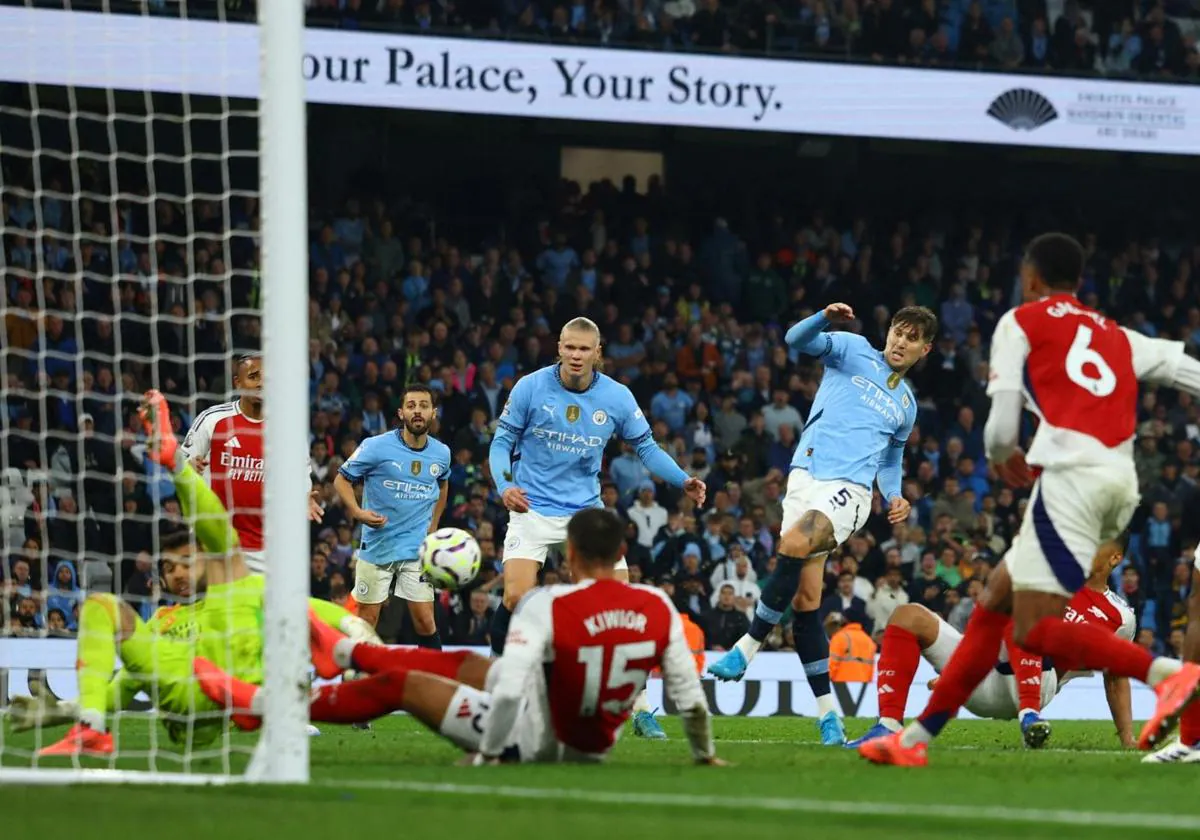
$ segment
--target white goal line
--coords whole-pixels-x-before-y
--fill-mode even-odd
[[[837,801],[759,797],[697,795],[668,793],[645,793],[572,788],[537,788],[501,785],[442,783],[396,780],[341,780],[327,779],[314,783],[324,787],[396,791],[464,797],[495,797],[520,800],[567,800],[589,804],[675,807],[688,809],[705,808],[745,812],[748,808],[780,812],[956,820],[976,822],[986,821],[1046,825],[1059,825],[1191,831],[1200,831],[1200,815],[1099,811],[1064,809],[1032,809],[995,806]]]

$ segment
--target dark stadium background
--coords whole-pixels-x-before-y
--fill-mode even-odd
[[[313,528],[312,591],[320,597],[345,598],[351,542],[330,484],[337,464],[383,416],[390,422],[405,381],[442,382],[441,437],[460,453],[445,521],[474,531],[493,562],[506,517],[486,478],[486,446],[495,400],[447,382],[479,378],[489,358],[517,375],[552,360],[558,327],[579,313],[598,320],[609,344],[630,324],[650,359],[630,385],[648,411],[670,372],[712,413],[729,394],[748,431],[729,413],[707,421],[692,408],[675,430],[656,422],[656,432],[687,468],[708,471],[710,505],[671,527],[642,535],[631,521],[630,558],[643,577],[669,589],[719,648],[736,638],[754,594],[749,577],[765,578],[778,521],[779,468],[786,472],[789,440],[754,431],[753,415],[784,391],[770,417],[806,417],[820,372],[810,359],[772,358],[787,324],[836,299],[853,303],[869,338],[909,296],[949,316],[934,352],[912,375],[923,411],[905,462],[914,512],[909,533],[898,540],[878,515],[828,563],[827,611],[845,611],[833,588],[843,566],[858,574],[853,616],[880,629],[897,596],[874,591],[888,564],[901,560],[905,595],[965,624],[973,586],[1002,553],[1018,519],[1023,498],[1001,489],[980,456],[987,401],[981,390],[991,325],[1013,303],[1021,246],[1034,233],[1057,228],[1078,236],[1089,249],[1083,297],[1127,326],[1194,345],[1200,338],[1193,161],[1168,156],[1039,150],[384,111],[315,106],[309,108],[310,243],[310,277],[294,279],[313,304],[313,469],[328,505],[325,524]],[[5,214],[4,446],[5,489],[17,510],[6,526],[2,632],[23,636],[69,635],[83,588],[115,591],[154,604],[152,522],[157,508],[171,509],[170,491],[139,458],[130,412],[143,388],[159,386],[171,395],[183,425],[227,392],[229,353],[258,349],[255,209],[238,198],[227,209],[234,233],[197,201],[190,231],[182,203],[160,213],[158,229],[194,235],[192,250],[169,244],[158,254],[159,281],[115,280],[108,248],[96,248],[81,265],[53,248],[37,255],[12,232],[25,208],[13,187],[31,188],[32,120],[7,110],[0,118]],[[1171,391],[1145,391],[1136,459],[1143,497],[1129,557],[1113,583],[1138,612],[1141,643],[1177,650],[1200,511],[1200,411]],[[748,23],[770,6],[745,0],[727,6],[729,51],[810,54],[817,37],[813,3],[786,7],[797,19],[761,44],[747,40]],[[595,242],[616,243],[598,255],[598,293],[580,306],[578,270],[551,294],[538,258],[560,236],[581,256]],[[586,180],[563,180],[563,150],[608,149],[651,153],[656,184],[627,187],[624,171],[593,164]],[[157,161],[153,170],[158,193],[222,190],[220,163]],[[521,20],[522,5],[438,5],[444,27],[493,16],[509,35],[553,37]],[[122,192],[146,189],[146,130],[136,121],[117,121],[113,137],[129,156],[117,169]],[[439,600],[443,639],[478,643],[485,625],[466,592]],[[829,4],[842,19],[823,58],[869,60],[878,30],[866,21],[856,37],[844,2]],[[105,320],[112,320],[125,352],[196,351],[193,363],[110,364]],[[685,341],[695,321],[722,363],[714,383],[690,375]],[[189,338],[150,316],[175,306],[218,313]],[[65,322],[43,346],[20,310],[26,294]],[[252,151],[258,136],[246,103],[233,103],[228,150]],[[46,112],[36,119],[41,149],[70,151],[69,122]],[[1176,31],[1166,71],[1195,81],[1195,40]],[[220,152],[222,120],[191,119],[191,150]],[[184,153],[182,126],[156,119],[151,135],[155,152]],[[1102,57],[1121,14],[1099,1],[1090,11]],[[258,179],[252,157],[229,158],[229,187],[254,191]],[[887,14],[889,38],[925,25],[920,4]],[[78,120],[75,126],[85,146],[108,149],[110,129],[102,120]],[[314,24],[384,25],[317,2]],[[633,504],[640,478],[623,463],[614,472],[621,512]],[[42,183],[71,183],[68,163],[42,154]],[[27,87],[0,85],[0,106],[29,108]],[[83,165],[83,180],[100,194],[112,191],[106,168]],[[500,254],[493,298],[480,293],[489,248]],[[968,6],[950,2],[937,7],[941,29],[954,30]],[[386,611],[384,637],[409,640],[402,610]],[[102,94],[79,91],[75,107],[104,115],[109,107]],[[180,97],[154,95],[155,115],[184,115]],[[1013,6],[1024,34],[1044,8],[1023,1]],[[1152,43],[1159,11],[1140,6],[1138,30]],[[734,577],[738,602],[714,607],[713,590]],[[117,94],[121,114],[145,113],[144,96]],[[134,231],[149,231],[146,207],[122,207]],[[64,92],[41,89],[40,107],[70,109]],[[364,232],[361,270],[353,259],[356,201]],[[408,346],[440,319],[447,334],[420,348]],[[219,102],[192,98],[187,114],[219,114]],[[496,564],[490,561],[479,582],[494,603]],[[1064,48],[1052,69],[1085,70]],[[679,499],[660,485],[655,502],[673,511]],[[460,348],[473,369],[444,372]],[[1071,9],[1048,30],[1073,35]],[[751,572],[742,579],[730,555],[746,553]],[[650,304],[665,322],[642,335]],[[691,19],[696,32],[720,28],[710,16]],[[228,283],[211,266],[228,249]],[[334,268],[323,282],[320,266],[346,265],[345,285]],[[588,28],[554,37],[590,42]],[[414,258],[428,284],[408,282]],[[377,382],[366,372],[370,355],[383,374]],[[94,433],[81,436],[83,415],[94,417]],[[645,247],[650,263],[624,265]],[[477,407],[485,409],[483,428],[470,425]],[[515,251],[521,280],[506,263]]]

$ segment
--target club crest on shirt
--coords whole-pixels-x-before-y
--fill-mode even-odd
[[[565,416],[568,422],[572,423],[577,422],[581,414],[581,409],[579,405],[575,404],[571,404],[566,408]]]
[[[442,470],[441,466],[438,464],[431,464],[430,469],[430,473],[432,477],[437,478],[441,474]]]
[[[411,464],[411,471],[414,476],[421,474],[422,462],[418,460],[414,460]]]
[[[887,378],[887,384],[889,389],[895,389],[899,384],[901,380],[901,374],[894,372]]]
[[[603,410],[596,410],[592,416],[592,422],[596,425],[604,425],[608,419],[607,413]]]

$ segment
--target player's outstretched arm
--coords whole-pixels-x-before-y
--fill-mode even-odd
[[[694,759],[698,764],[723,764],[715,755],[711,724],[711,717],[706,698],[677,611],[664,596],[664,600],[672,609],[672,624],[669,639],[663,654],[662,668],[665,690],[678,709]]]
[[[835,363],[841,358],[835,351],[835,336],[824,334],[824,330],[829,324],[848,321],[854,318],[853,310],[848,304],[834,303],[792,326],[785,335],[785,342],[792,348],[807,355],[816,356],[830,356],[826,361]]]
[[[533,590],[519,603],[512,617],[502,657],[498,680],[491,693],[491,710],[485,721],[479,752],[482,761],[489,762],[499,758],[512,741],[512,732],[518,720],[527,685],[531,685],[536,671],[543,667],[551,634],[550,596],[543,590]]]
[[[521,513],[527,512],[529,508],[523,489],[513,483],[512,454],[518,441],[518,435],[505,425],[499,424],[489,447],[489,465],[494,484],[506,507],[511,511]]]
[[[1184,342],[1147,337],[1133,330],[1122,328],[1130,343],[1135,373],[1138,380],[1165,385],[1185,391],[1194,396],[1200,396],[1200,362],[1186,354]]]
[[[1105,672],[1103,677],[1106,697],[1118,737],[1125,748],[1132,748],[1136,746],[1136,741],[1133,729],[1133,722],[1131,692],[1130,682],[1128,678],[1114,676]]]

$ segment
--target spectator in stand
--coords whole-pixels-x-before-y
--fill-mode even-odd
[[[490,645],[490,627],[494,613],[488,593],[481,588],[470,590],[468,610],[458,616],[452,629],[450,639],[452,644],[484,646]]]
[[[909,596],[905,589],[902,571],[898,563],[889,564],[883,577],[877,583],[870,599],[867,603],[867,612],[874,627],[879,634],[886,627],[895,609],[909,602]]]
[[[1007,16],[1002,19],[999,31],[989,47],[989,54],[992,61],[1004,69],[1015,69],[1022,65],[1026,57],[1025,45],[1015,27],[1012,16]]]
[[[961,24],[958,45],[959,56],[965,61],[976,64],[982,64],[988,60],[992,36],[991,28],[983,13],[983,9],[979,0],[972,0],[967,9],[966,15]]]
[[[865,601],[854,594],[855,574],[849,571],[842,571],[837,578],[836,591],[822,601],[819,612],[822,622],[832,613],[839,613],[849,622],[860,624],[869,635],[872,631],[873,626]]]
[[[637,528],[637,543],[648,549],[653,546],[656,535],[668,522],[668,512],[656,500],[656,487],[652,480],[643,480],[638,487],[637,501],[626,510],[626,516]]]
[[[779,431],[780,427],[785,425],[790,426],[797,438],[804,425],[803,419],[795,407],[788,402],[788,392],[783,388],[776,388],[772,396],[772,402],[762,410],[763,425],[767,433],[774,441],[778,442],[780,438]]]
[[[919,571],[909,587],[909,598],[910,602],[919,604],[940,615],[944,612],[946,591],[950,588],[944,579],[938,574],[937,561],[932,553],[927,553],[921,558]]]
[[[650,414],[656,420],[663,420],[672,434],[680,434],[686,425],[688,415],[695,402],[688,393],[680,389],[678,377],[673,373],[667,373],[663,380],[663,389],[654,395],[650,407]]]
[[[716,603],[707,616],[705,635],[707,641],[713,650],[722,651],[729,650],[738,639],[749,630],[750,621],[745,611],[737,605],[735,588],[731,583],[724,583],[716,594]]]

